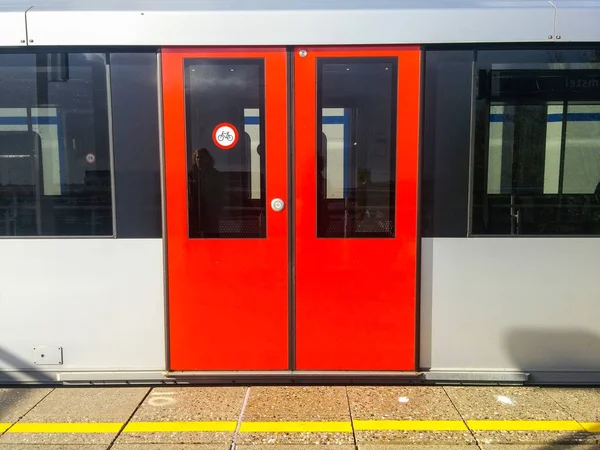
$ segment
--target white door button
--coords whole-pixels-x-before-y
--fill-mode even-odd
[[[276,212],[280,212],[284,209],[285,205],[284,201],[282,199],[276,198],[271,201],[271,205],[272,209]]]

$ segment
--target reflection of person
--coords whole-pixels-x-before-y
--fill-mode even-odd
[[[358,167],[356,170],[357,184],[355,193],[356,209],[356,216],[357,224],[359,225],[370,218],[369,203],[368,199],[371,186],[370,171],[368,167]]]
[[[265,185],[266,162],[264,155],[264,151],[262,142],[256,146],[256,151],[259,156],[260,172],[260,198],[262,199],[265,195],[266,183]]]
[[[189,174],[189,201],[190,235],[196,237],[219,237],[219,221],[223,206],[223,185],[220,172],[214,167],[215,163],[213,157],[206,148],[202,148],[193,152],[192,169]]]
[[[329,203],[327,197],[327,187],[326,189],[327,181],[325,159],[322,152],[317,152],[317,229],[318,237],[334,237],[329,235],[329,224],[330,218]],[[325,148],[326,143],[324,145]]]

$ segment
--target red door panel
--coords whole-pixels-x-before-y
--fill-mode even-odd
[[[274,212],[269,205],[273,198],[281,198],[287,205],[287,144],[286,53],[284,49],[237,50],[233,49],[165,49],[162,53],[166,189],[170,362],[171,370],[282,370],[288,367],[288,212]]]
[[[415,368],[415,336],[419,90],[420,52],[418,48],[363,48],[359,49],[297,48],[295,54],[295,119],[296,283],[296,369],[303,370],[411,370]]]

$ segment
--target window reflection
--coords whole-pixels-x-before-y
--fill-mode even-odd
[[[322,59],[318,61],[317,152],[317,236],[322,237],[393,237],[395,225],[396,113],[397,60],[390,58],[369,58],[365,59]]]
[[[194,59],[186,62],[185,82],[186,94],[188,177],[188,205],[189,237],[194,238],[266,238],[265,155],[264,134],[264,69],[262,60],[228,60]],[[227,127],[224,132],[215,133],[224,123]]]
[[[0,54],[0,236],[89,236],[112,235],[112,207],[105,58],[104,54],[85,54],[81,53],[55,54],[40,53],[24,55]]]
[[[592,60],[585,63],[550,63],[536,66],[529,63],[521,70],[518,64],[492,64],[488,69],[479,71],[480,98],[478,102],[477,115],[473,216],[473,232],[481,234],[596,234],[600,233],[600,117],[600,65]],[[565,52],[565,62],[574,57],[572,52]]]

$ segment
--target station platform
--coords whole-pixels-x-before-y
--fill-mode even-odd
[[[323,447],[347,450],[404,450],[413,449],[456,450],[481,448],[486,450],[581,449],[600,449],[600,389],[502,386],[376,386],[273,386],[193,387],[168,386],[164,387],[84,387],[36,388],[24,387],[0,389],[0,450],[143,450],[189,450],[193,449],[224,450],[235,448],[289,450]]]

